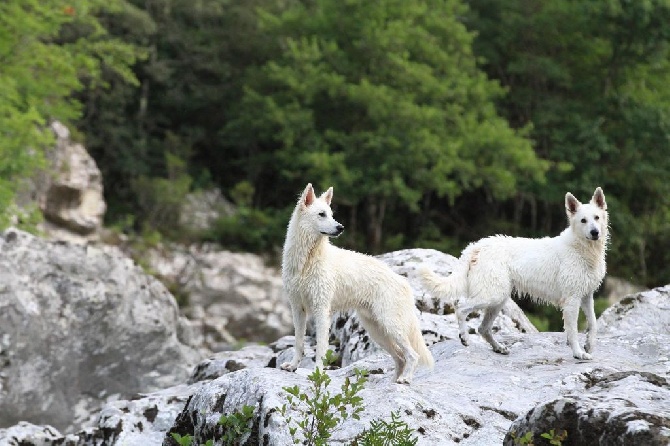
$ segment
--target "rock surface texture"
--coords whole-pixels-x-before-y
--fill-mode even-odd
[[[475,335],[469,348],[458,342],[456,321],[449,306],[424,294],[414,277],[416,267],[424,263],[446,273],[455,259],[431,250],[406,250],[382,256],[398,272],[408,277],[414,290],[423,332],[436,361],[435,370],[419,369],[411,386],[393,383],[393,364],[389,355],[376,349],[353,317],[335,317],[331,345],[341,353],[344,367],[326,372],[333,379],[329,388],[334,394],[357,367],[370,371],[369,380],[362,392],[365,408],[360,420],[348,419],[334,434],[331,444],[348,444],[377,418],[389,420],[393,411],[414,430],[419,445],[494,445],[515,440],[509,439],[531,430],[536,445],[548,444],[540,436],[552,429],[568,431],[562,445],[668,445],[668,382],[670,371],[670,286],[627,297],[600,316],[601,333],[593,361],[574,360],[563,333],[537,333],[514,304],[496,322],[496,336],[511,349],[507,357],[493,352],[488,344]],[[0,439],[12,437],[17,445],[176,445],[169,433],[195,435],[194,445],[212,439],[220,446],[222,432],[217,423],[222,414],[237,412],[246,404],[254,407],[253,425],[245,444],[286,446],[293,443],[286,420],[278,409],[288,401],[284,387],[296,385],[307,390],[313,363],[308,357],[295,374],[279,370],[276,365],[292,354],[292,335],[265,346],[252,345],[235,352],[221,352],[200,363],[183,384],[123,401],[110,402],[98,413],[92,415],[78,433],[63,435],[49,426],[19,425],[0,431]],[[471,328],[478,326],[480,315],[471,314]],[[595,430],[601,443],[593,442]]]
[[[26,205],[32,202],[36,203],[42,212],[45,220],[41,228],[50,239],[82,243],[99,238],[99,232],[102,227],[106,206],[103,194],[103,182],[101,173],[95,161],[81,144],[72,141],[69,129],[59,122],[55,120],[50,126],[56,137],[56,146],[46,152],[48,168],[36,176],[29,191],[20,195],[18,200],[20,205]]]
[[[185,339],[189,332],[187,322],[180,316],[174,299],[159,281],[147,275],[129,259],[113,249],[76,245],[65,242],[48,242],[23,232],[11,229],[0,235],[0,426],[8,426],[21,421],[52,425],[59,430],[67,430],[89,415],[90,410],[109,400],[128,398],[139,392],[155,391],[185,381],[199,357],[194,349],[185,344],[177,335]]]
[[[204,336],[204,347],[214,352],[223,350],[240,341],[270,342],[293,331],[292,319],[288,302],[282,291],[282,281],[279,269],[267,266],[262,257],[252,254],[223,251],[214,246],[205,245],[198,247],[183,247],[173,246],[166,250],[155,249],[150,251],[147,260],[150,268],[172,289],[187,297],[184,312],[197,325]]]

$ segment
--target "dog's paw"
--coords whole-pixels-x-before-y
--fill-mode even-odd
[[[503,346],[493,347],[494,352],[504,355],[509,355],[509,349],[506,347]]]
[[[297,366],[290,362],[286,362],[282,364],[281,364],[280,368],[283,370],[291,372],[294,372],[297,368]]]
[[[409,385],[411,382],[411,380],[407,377],[399,377],[396,379],[396,383],[401,384]]]
[[[588,353],[584,352],[577,352],[573,353],[573,355],[576,359],[589,360],[593,359],[592,358],[592,355]]]
[[[459,338],[462,345],[467,347],[468,345],[469,347],[469,339],[467,336],[460,334],[459,333]]]

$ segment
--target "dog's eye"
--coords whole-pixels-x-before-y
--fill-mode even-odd
[[[322,211],[322,213],[321,211],[318,215],[321,217],[326,217],[326,213]]]
[[[599,220],[599,216],[595,216],[594,218],[595,220]]]
[[[588,221],[584,218],[582,218],[581,221],[581,223],[585,223]]]

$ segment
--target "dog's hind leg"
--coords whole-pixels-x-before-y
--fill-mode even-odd
[[[461,307],[457,305],[455,311],[458,323],[459,331],[459,338],[462,345],[467,346],[469,345],[469,328],[467,324],[467,317],[474,308],[468,307]]]
[[[585,346],[585,350],[587,353],[591,353],[594,351],[595,347],[597,332],[597,322],[594,309],[593,293],[591,293],[584,297],[581,302],[581,308],[585,315],[587,320],[588,326],[588,330],[586,342]]]
[[[292,305],[292,311],[295,333],[295,353],[292,361],[281,364],[281,369],[289,371],[295,371],[302,360],[304,353],[304,340],[306,328],[306,311],[300,304],[296,303],[295,305]]]
[[[493,336],[492,331],[492,327],[495,320],[502,308],[503,304],[487,308],[486,307],[484,317],[478,329],[479,334],[492,346],[494,352],[507,355],[509,352],[507,348],[496,341]]]
[[[419,357],[418,353],[414,350],[409,339],[405,337],[402,339],[397,339],[399,349],[402,360],[404,362],[404,366],[400,372],[396,377],[396,382],[400,384],[410,384],[413,378],[414,373],[418,363]]]
[[[414,370],[418,364],[418,355],[413,349],[408,339],[403,339],[403,334],[390,333],[386,330],[376,321],[370,317],[365,316],[359,312],[359,316],[366,330],[372,339],[391,355],[394,361],[395,367],[395,381],[398,383],[409,384],[412,378]]]
[[[569,346],[571,347],[574,357],[578,359],[592,359],[592,356],[588,353],[584,352],[579,344],[578,333],[578,320],[580,305],[581,303],[579,299],[571,299],[563,308],[564,329],[567,336]]]

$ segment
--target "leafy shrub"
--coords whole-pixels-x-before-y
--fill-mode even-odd
[[[288,394],[288,405],[283,405],[279,412],[286,417],[290,432],[295,444],[303,444],[311,446],[323,446],[342,422],[348,418],[360,419],[360,414],[363,410],[363,399],[358,394],[367,381],[367,372],[355,369],[355,381],[347,377],[341,387],[341,393],[333,394],[328,390],[332,379],[319,366],[307,377],[312,386],[304,392],[297,386],[283,388]],[[289,409],[294,412],[298,412],[297,420],[288,415]]]
[[[240,445],[251,432],[253,426],[249,423],[253,420],[254,406],[244,405],[241,411],[235,412],[228,415],[222,415],[218,423],[222,427],[223,433],[221,440],[222,446],[235,446]],[[189,435],[181,435],[177,433],[172,433],[171,436],[177,442],[179,446],[193,446],[193,436]],[[202,446],[213,446],[215,440],[209,439]]]
[[[351,446],[413,446],[417,444],[418,440],[413,434],[413,432],[405,422],[400,419],[400,414],[394,411],[391,415],[391,421],[379,420],[372,420],[369,428],[362,433],[352,442]]]

